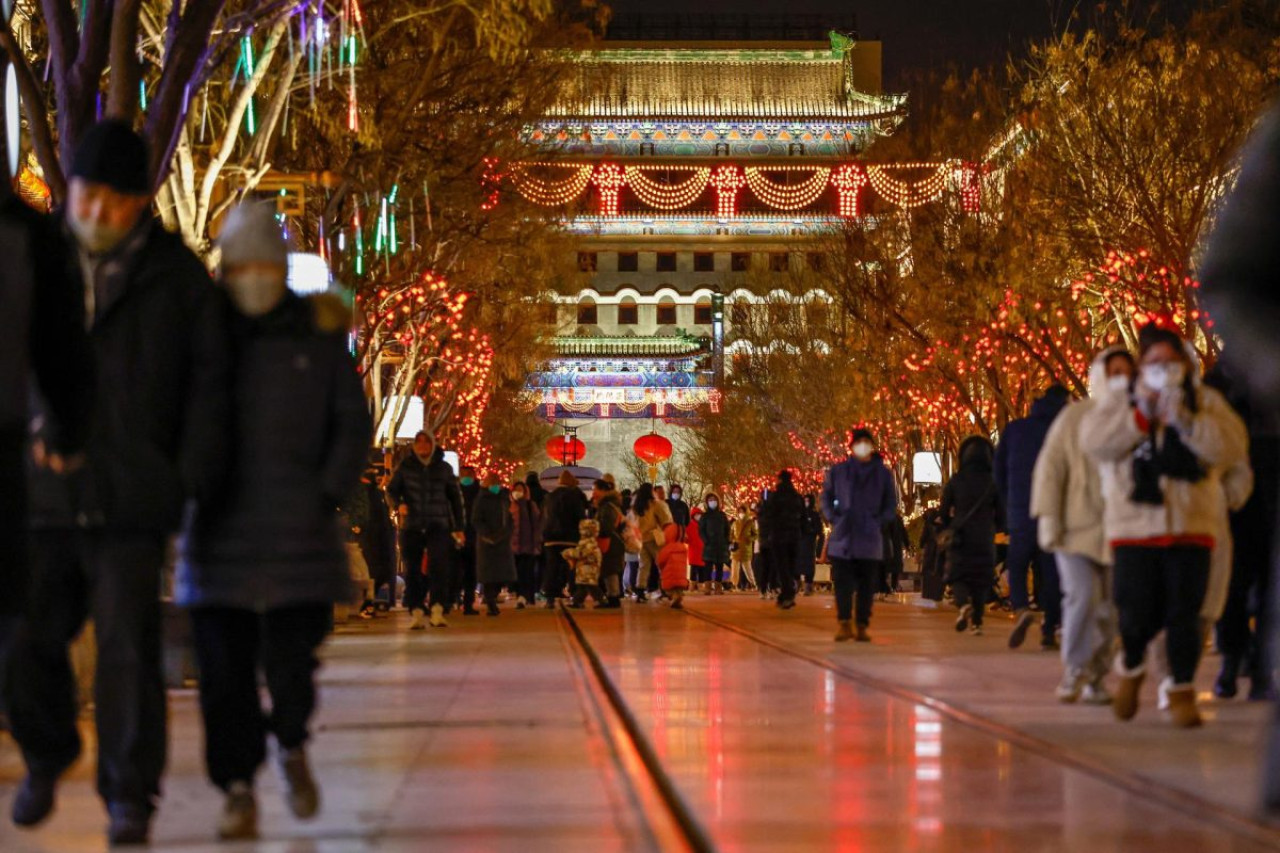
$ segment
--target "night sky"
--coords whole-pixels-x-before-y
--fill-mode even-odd
[[[899,86],[905,77],[920,71],[941,70],[954,65],[964,69],[1003,61],[1011,52],[1021,56],[1030,41],[1040,40],[1064,28],[1072,8],[1093,9],[1095,0],[858,0],[851,2],[837,0],[705,0],[694,4],[687,0],[609,0],[616,15],[681,14],[696,10],[697,14],[747,15],[816,14],[841,18],[856,14],[861,37],[883,40],[886,87]],[[1165,0],[1164,8],[1183,8],[1194,0]],[[1138,0],[1139,14],[1159,6]]]

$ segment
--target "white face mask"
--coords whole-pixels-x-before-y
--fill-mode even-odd
[[[1152,391],[1159,391],[1178,388],[1185,380],[1185,367],[1177,362],[1144,365],[1141,370],[1141,378],[1144,385]]]
[[[1109,392],[1116,394],[1127,392],[1130,386],[1130,377],[1123,374],[1118,374],[1107,378],[1106,383],[1106,387]]]
[[[672,500],[680,500],[682,493],[679,491],[674,491],[672,494]]]
[[[709,510],[714,510],[718,508],[718,501],[712,500],[707,503]]]
[[[853,452],[857,458],[865,461],[870,458],[873,452],[874,448],[870,442],[861,441],[853,445]]]
[[[279,275],[268,271],[250,270],[228,275],[225,279],[226,286],[234,304],[241,313],[250,317],[259,317],[265,315],[279,304],[286,291],[286,281]]]
[[[110,251],[121,243],[128,234],[130,229],[118,228],[96,222],[84,222],[77,219],[73,214],[69,214],[66,220],[69,227],[77,239],[82,248],[90,254],[100,254]]]

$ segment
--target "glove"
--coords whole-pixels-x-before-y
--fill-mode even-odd
[[[1190,431],[1191,423],[1191,415],[1185,405],[1185,395],[1182,388],[1162,390],[1156,403],[1156,414],[1160,421],[1166,425],[1175,427],[1184,434]]]

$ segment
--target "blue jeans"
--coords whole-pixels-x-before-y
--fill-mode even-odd
[[[1059,577],[1054,556],[1039,549],[1036,526],[1033,524],[1027,527],[1019,527],[1010,531],[1010,539],[1006,561],[1011,602],[1015,611],[1029,608],[1028,569],[1035,574],[1037,599],[1043,611],[1043,637],[1047,640],[1053,640],[1061,623],[1061,593]]]

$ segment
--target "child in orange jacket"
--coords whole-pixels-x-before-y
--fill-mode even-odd
[[[672,609],[683,609],[682,598],[689,585],[688,575],[689,567],[689,549],[685,541],[684,529],[675,524],[668,524],[664,528],[665,543],[659,551],[658,562],[663,591],[672,598]]]

